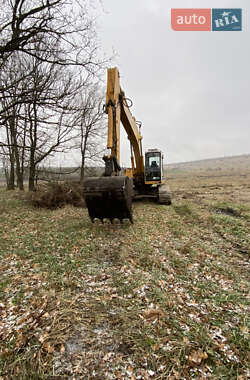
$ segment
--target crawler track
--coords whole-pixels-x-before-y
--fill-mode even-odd
[[[158,191],[158,203],[168,205],[172,204],[171,203],[171,192],[169,186],[166,184],[159,186]]]

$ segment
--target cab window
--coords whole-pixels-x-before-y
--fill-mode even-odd
[[[160,167],[160,154],[158,153],[149,153],[151,154],[147,154],[146,159],[146,166],[150,168],[155,167],[161,168]]]

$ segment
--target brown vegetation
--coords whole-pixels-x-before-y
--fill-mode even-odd
[[[43,208],[54,209],[62,207],[68,204],[72,205],[76,207],[85,207],[85,202],[84,202],[82,185],[78,182],[61,182],[63,183],[55,182],[50,182],[46,184],[39,184],[35,192],[30,192],[27,194],[27,198],[33,206]]]

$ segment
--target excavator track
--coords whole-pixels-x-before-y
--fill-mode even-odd
[[[109,219],[112,224],[115,219],[119,219],[122,224],[123,219],[129,219],[131,223],[133,223],[132,212],[133,183],[131,178],[124,176],[115,176],[113,177],[89,177],[84,180],[83,187],[84,196],[89,215],[92,222],[97,218],[103,222],[104,219]]]
[[[158,203],[160,204],[171,205],[171,192],[169,186],[166,184],[159,186],[158,191]]]

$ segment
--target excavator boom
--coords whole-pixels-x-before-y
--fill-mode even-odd
[[[161,166],[148,168],[147,166],[145,172],[142,148],[142,137],[135,118],[132,115],[129,108],[128,100],[121,88],[120,83],[118,68],[110,68],[107,72],[107,85],[105,110],[108,115],[107,153],[103,158],[105,165],[105,172],[103,177],[90,177],[85,179],[83,184],[84,190],[84,197],[92,223],[97,218],[102,220],[109,219],[112,223],[114,219],[119,219],[122,223],[123,219],[128,219],[133,223],[132,214],[132,200],[135,194],[150,197],[156,198],[160,203],[167,204],[171,203],[169,192],[162,178],[163,169],[162,158],[162,153],[158,150],[147,153],[147,163],[151,162],[157,165],[157,159]],[[126,169],[125,176],[120,176],[120,121],[126,132],[130,142],[131,154],[131,169]],[[158,190],[162,184],[162,191]]]

